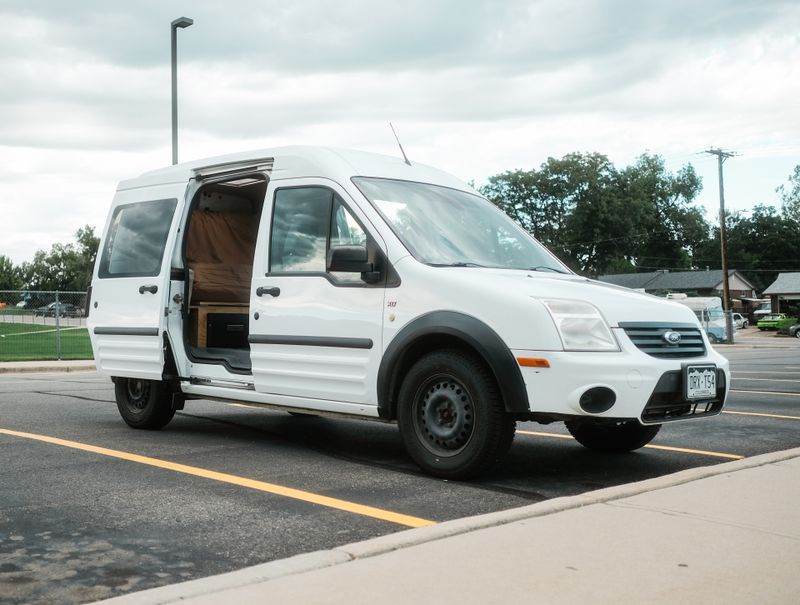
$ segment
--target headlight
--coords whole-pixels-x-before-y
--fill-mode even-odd
[[[572,351],[618,351],[619,347],[606,322],[596,307],[589,303],[575,300],[557,299],[542,299],[542,302],[548,310],[557,328],[565,350]]]

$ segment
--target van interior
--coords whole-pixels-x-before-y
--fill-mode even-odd
[[[251,374],[250,348],[248,342],[249,298],[255,247],[268,180],[262,175],[250,175],[204,185],[195,194],[188,216],[183,248],[184,264],[188,276],[184,323],[184,341],[189,358],[196,362],[225,365],[230,372],[242,374]]]

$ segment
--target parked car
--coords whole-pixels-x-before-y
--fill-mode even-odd
[[[34,311],[34,316],[49,317],[55,317],[56,313],[60,317],[80,317],[82,313],[80,308],[74,305],[67,303],[59,303],[53,302],[38,308]]]
[[[749,326],[749,322],[746,317],[739,313],[733,313],[732,316],[736,329],[744,329]]]
[[[800,321],[797,317],[788,317],[783,313],[775,313],[767,316],[765,318],[758,321],[757,326],[759,330],[780,330],[788,327]]]
[[[795,324],[789,327],[787,332],[790,337],[793,337],[800,338],[800,323]]]

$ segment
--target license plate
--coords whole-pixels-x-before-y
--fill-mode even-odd
[[[686,366],[684,372],[685,395],[687,400],[700,399],[707,399],[716,397],[716,367],[713,365],[705,365],[701,366]]]

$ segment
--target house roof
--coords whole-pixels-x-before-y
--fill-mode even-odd
[[[800,294],[800,272],[796,272],[792,273],[780,273],[775,281],[762,293],[765,295],[776,294]]]
[[[598,280],[631,288],[643,288],[647,290],[692,290],[713,289],[723,281],[723,270],[708,270],[706,271],[679,271],[673,272],[661,271],[645,273],[635,273],[599,276]],[[729,279],[735,275],[746,283],[750,283],[735,270],[728,270]]]
[[[645,273],[612,274],[599,276],[597,280],[633,289],[639,289],[644,288],[655,279],[663,273],[660,272],[649,272]]]

